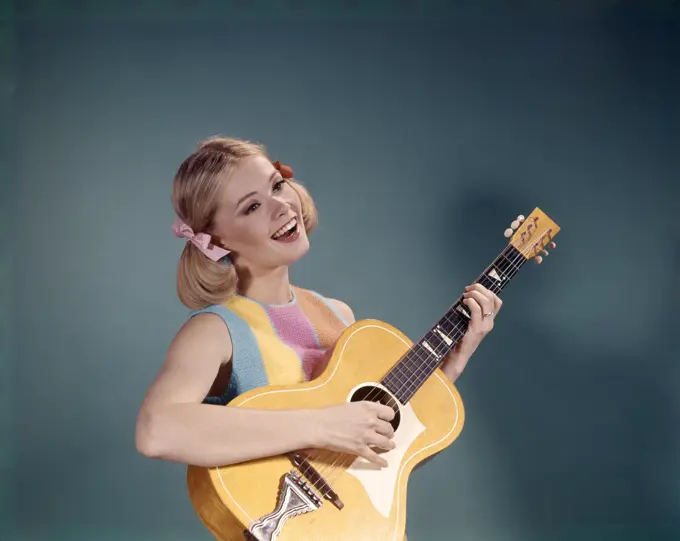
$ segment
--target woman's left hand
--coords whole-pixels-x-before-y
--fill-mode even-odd
[[[469,359],[486,336],[493,328],[495,319],[502,306],[502,301],[498,296],[480,284],[476,283],[466,287],[463,302],[468,308],[471,314],[466,333],[449,354],[444,359],[441,368],[451,381],[455,381],[461,374]]]

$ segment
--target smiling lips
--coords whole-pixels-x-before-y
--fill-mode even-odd
[[[299,231],[298,225],[297,218],[294,217],[285,224],[274,233],[271,238],[278,241],[288,241],[295,240]]]

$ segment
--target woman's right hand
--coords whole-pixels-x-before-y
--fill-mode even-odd
[[[394,430],[389,422],[394,418],[395,414],[392,408],[378,403],[367,401],[359,401],[321,408],[315,411],[316,415],[316,421],[313,428],[316,432],[317,447],[360,456],[381,467],[388,467],[388,462],[370,447],[377,447],[388,451],[396,447],[393,440]]]

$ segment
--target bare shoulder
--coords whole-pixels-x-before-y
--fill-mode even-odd
[[[349,325],[355,322],[355,317],[353,312],[349,305],[344,302],[337,299],[329,298],[329,302],[333,305]]]
[[[171,342],[167,352],[165,361],[156,378],[148,391],[145,402],[170,401],[199,402],[206,396],[222,366],[229,363],[232,355],[233,347],[230,334],[225,324],[217,314],[197,314],[185,322]]]
[[[222,358],[223,363],[230,359],[232,351],[232,343],[230,334],[224,322],[217,314],[209,313],[200,313],[187,320],[174,337],[168,351],[168,359],[184,358],[192,353],[209,353]]]

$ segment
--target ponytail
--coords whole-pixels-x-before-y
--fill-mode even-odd
[[[234,266],[229,262],[220,261],[216,262],[208,258],[192,242],[187,242],[180,257],[177,275],[177,291],[180,301],[190,309],[201,309],[211,304],[221,304],[229,297],[235,293],[238,279]]]

